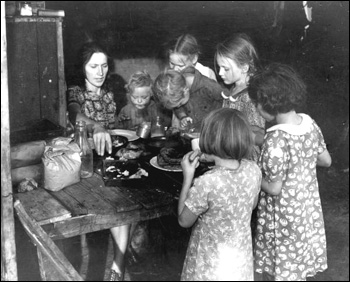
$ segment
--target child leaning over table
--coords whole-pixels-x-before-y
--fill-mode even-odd
[[[203,75],[193,67],[189,66],[180,72],[173,70],[167,70],[157,76],[154,85],[154,93],[157,100],[166,108],[172,110],[180,121],[180,128],[183,128],[189,125],[199,130],[201,123],[205,116],[215,109],[221,108],[223,103],[222,92],[228,90],[223,89],[219,83]]]
[[[327,269],[327,257],[326,240],[323,215],[317,179],[316,166],[330,167],[331,163],[331,158],[326,146],[321,130],[314,120],[308,115],[296,112],[303,102],[306,94],[306,86],[298,74],[290,66],[274,63],[265,68],[261,73],[252,77],[249,84],[249,94],[263,118],[270,122],[274,120],[277,124],[267,129],[259,160],[263,175],[260,199],[258,205],[256,234],[254,239],[256,272],[262,273],[266,280],[305,281],[307,277],[313,276]]]
[[[165,126],[170,125],[170,120],[171,118],[167,112],[158,105],[152,100],[153,93],[152,89],[153,81],[150,75],[145,71],[140,71],[133,74],[130,78],[128,83],[125,87],[127,91],[128,104],[121,109],[117,118],[116,124],[116,128],[126,129],[131,130],[136,130],[139,125],[143,122],[155,122],[158,114],[160,116]]]
[[[250,223],[253,210],[257,203],[261,182],[261,171],[255,162],[247,159],[251,153],[253,143],[251,129],[244,115],[236,109],[222,108],[208,114],[202,123],[199,141],[199,146],[202,153],[215,162],[215,166],[193,181],[194,175],[199,159],[199,150],[192,151],[185,155],[181,163],[184,177],[178,205],[178,222],[183,227],[190,227],[194,224],[186,255],[181,277],[181,281],[252,281],[254,277],[252,243]]]

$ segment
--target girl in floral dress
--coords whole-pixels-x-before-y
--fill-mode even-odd
[[[273,63],[251,79],[249,85],[249,95],[255,103],[260,114],[268,121],[273,121],[277,124],[269,128],[266,133],[259,162],[263,174],[262,187],[257,214],[258,219],[256,234],[254,240],[254,248],[256,272],[264,274],[264,278],[271,280],[304,280],[320,271],[327,269],[327,258],[326,241],[323,217],[316,172],[316,165],[328,167],[331,165],[331,158],[328,152],[320,129],[314,120],[305,114],[296,113],[296,109],[303,103],[306,92],[305,84],[292,68],[285,65]]]
[[[255,48],[251,40],[248,35],[241,33],[240,34],[236,34],[223,42],[217,45],[215,57],[219,70],[219,75],[225,84],[232,85],[229,96],[222,93],[223,99],[223,107],[233,108],[243,112],[246,116],[254,134],[254,149],[252,157],[253,160],[257,161],[260,151],[260,147],[262,144],[265,131],[265,121],[257,111],[248,94],[247,86],[250,78],[256,71],[259,59]]]
[[[253,262],[252,241],[250,223],[253,208],[256,206],[261,183],[261,171],[256,163],[247,159],[252,149],[252,133],[248,123],[242,113],[236,110],[227,108],[221,108],[210,113],[203,121],[200,134],[199,145],[201,152],[197,150],[190,152],[183,157],[182,164],[184,179],[178,205],[178,216],[179,224],[183,227],[190,227],[194,224],[186,255],[181,277],[182,281],[225,280],[233,281],[246,280],[253,280]],[[215,167],[197,178],[192,183],[195,171],[199,161],[199,156],[204,152],[207,160],[215,161]]]

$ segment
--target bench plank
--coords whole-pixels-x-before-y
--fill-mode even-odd
[[[71,212],[65,208],[62,204],[53,197],[43,188],[39,188],[28,192],[15,194],[15,199],[19,199],[23,205],[25,209],[38,224],[42,225],[55,222],[66,219],[71,217]]]

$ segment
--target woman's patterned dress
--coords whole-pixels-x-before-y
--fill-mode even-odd
[[[279,124],[268,129],[265,138],[259,163],[265,179],[269,182],[283,181],[282,191],[277,197],[261,192],[257,214],[258,221],[254,244],[255,263],[256,271],[260,273],[265,272],[275,276],[276,281],[283,280],[306,280],[306,277],[315,275],[319,271],[324,271],[327,267],[326,241],[323,217],[316,172],[316,166],[317,156],[326,149],[323,136],[317,124],[308,116],[304,114],[299,114],[303,119],[301,125],[295,125]]]
[[[250,223],[254,202],[260,190],[261,180],[261,171],[254,161],[242,160],[239,168],[235,170],[217,166],[196,179],[188,194],[185,204],[193,213],[199,215],[198,219],[193,228],[182,273],[181,280],[189,281],[208,280],[228,280],[232,281],[245,280],[253,280],[253,262],[252,241]]]
[[[78,86],[75,86],[68,89],[68,104],[73,103],[78,103],[81,108],[81,113],[90,119],[100,123],[102,125],[107,129],[115,128],[116,103],[114,101],[114,96],[112,92],[108,92],[102,89],[99,96],[87,90],[84,90]]]

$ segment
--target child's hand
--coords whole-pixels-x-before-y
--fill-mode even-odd
[[[183,158],[181,162],[181,164],[183,171],[184,178],[191,177],[192,179],[195,172],[195,169],[198,167],[199,163],[199,158],[200,152],[199,150],[195,150],[195,151],[188,152]]]
[[[181,127],[185,127],[190,124],[192,124],[193,120],[192,118],[188,117],[183,117],[181,120]]]
[[[121,122],[132,119],[128,116],[123,114],[118,117],[118,121]]]

